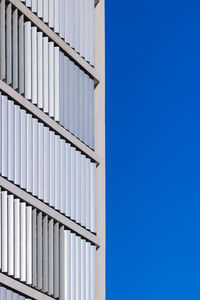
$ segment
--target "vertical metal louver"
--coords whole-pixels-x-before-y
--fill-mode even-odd
[[[72,232],[42,213],[13,196],[6,191],[0,191],[0,201],[1,213],[0,217],[1,231],[1,263],[2,261],[1,271],[13,276],[23,282],[56,298],[65,300],[88,299],[94,300],[96,292],[96,247],[89,242]]]
[[[6,287],[2,286],[0,286],[0,300],[33,300],[22,295],[17,292],[15,292],[12,290]]]

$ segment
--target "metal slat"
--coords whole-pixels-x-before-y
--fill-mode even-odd
[[[84,39],[85,45],[85,59],[88,63],[90,59],[90,40],[89,42],[90,34],[90,26],[89,9],[89,0],[85,0],[85,41]]]
[[[14,276],[14,202],[13,195],[8,195],[8,275],[13,276]]]
[[[6,76],[6,47],[5,30],[5,0],[1,0],[0,3],[0,71],[1,71],[0,75],[1,80],[4,80]]]
[[[26,281],[26,266],[27,262],[26,257],[27,253],[26,248],[26,211],[26,203],[22,202],[24,203],[20,203],[20,241],[21,239],[20,246],[20,280],[24,282]]]
[[[85,81],[84,77],[85,75],[83,71],[81,69],[80,72],[80,140],[83,141],[84,141],[84,131],[85,123],[84,125],[85,115]]]
[[[42,289],[44,293],[48,292],[48,273],[49,275],[48,266],[48,216],[45,216],[43,219],[43,252],[43,289]]]
[[[76,222],[80,224],[81,222],[81,152],[77,151],[76,152]]]
[[[49,222],[49,238],[48,242],[49,242],[48,246],[49,264],[48,284],[48,293],[49,295],[53,295],[54,291],[54,286],[53,288],[54,282],[54,221],[52,218]]]
[[[49,1],[47,0],[43,0],[43,22],[48,23],[49,15]]]
[[[42,123],[38,123],[38,195],[39,199],[43,200],[44,198],[44,126]]]
[[[94,31],[95,25],[94,12],[95,14],[94,2],[93,0],[89,0],[89,2],[90,10],[89,8],[90,13],[89,11],[90,17],[90,34],[89,38],[90,50],[90,59],[89,61],[92,66],[94,66]]]
[[[38,83],[37,81],[38,93],[38,106],[39,108],[43,108],[43,36],[42,32],[38,32],[37,35],[37,70],[38,72],[37,77]],[[38,0],[41,2],[43,1]]]
[[[90,230],[91,228],[91,163],[90,159],[86,158],[86,228]]]
[[[50,176],[49,174],[50,180],[50,201],[49,199],[50,206],[55,206],[55,133],[52,131],[50,131]]]
[[[71,215],[71,148],[70,144],[66,143],[66,216],[70,217]]]
[[[19,296],[20,298],[19,294],[15,293],[13,293],[13,300],[19,300],[20,299]]]
[[[86,225],[86,156],[81,154],[81,225],[85,227]]]
[[[60,63],[59,72],[60,70],[59,79],[60,77],[59,83],[60,99],[59,104],[60,110],[59,114],[60,118],[60,124],[63,125],[64,125],[64,55],[60,50],[59,55],[59,65]]]
[[[24,93],[25,97],[26,98],[30,100],[31,98],[31,74],[32,76],[31,69],[31,31],[31,22],[25,22],[24,26],[24,30],[25,50],[24,49],[25,57],[25,95]]]
[[[53,42],[49,42],[48,50],[49,50],[48,56],[49,60],[49,115],[50,117],[54,117],[54,105],[55,107],[54,98],[54,83],[55,85],[54,78],[54,44]]]
[[[60,1],[61,0],[54,0],[54,29],[55,33],[59,33],[60,30],[59,26],[60,28],[60,8],[59,10],[60,4],[59,5]]]
[[[80,54],[83,58],[85,55],[85,43],[84,45],[85,41],[85,10],[84,8],[85,4],[85,0],[80,0]]]
[[[56,135],[55,136],[55,209],[60,210],[60,137]]]
[[[71,300],[76,300],[76,235],[73,233],[71,233]]]
[[[91,230],[92,232],[96,232],[96,165],[95,163],[91,163]]]
[[[27,243],[26,252],[27,259],[26,272],[27,274],[26,283],[30,285],[32,284],[32,264],[33,260],[32,251],[33,250],[32,246],[32,207],[30,206],[29,205],[26,209],[26,235],[27,233],[26,239]]]
[[[38,0],[32,0],[32,8],[31,6],[32,12],[37,13],[38,2],[37,4]]]
[[[80,0],[75,0],[75,48],[76,52],[80,53]]]
[[[70,45],[73,49],[75,46],[75,17],[74,19],[75,11],[75,2],[74,0],[70,0]]]
[[[96,299],[96,246],[92,245],[91,246],[91,300]]]
[[[65,42],[69,44],[70,40],[70,0],[65,0]]]
[[[14,270],[14,277],[17,279],[21,278],[20,277],[20,268],[21,264],[20,253],[20,216],[20,201],[19,199],[15,199],[14,202],[14,265],[15,263]]]
[[[37,289],[40,290],[42,289],[42,285],[43,271],[43,260],[42,262],[43,256],[43,251],[42,242],[43,238],[42,229],[42,212],[39,212],[37,216]]]
[[[18,81],[19,80],[18,75],[18,70],[19,66],[18,62],[18,11],[16,8],[13,13],[13,87],[14,89],[18,89],[19,86]]]
[[[75,64],[74,67],[74,88],[75,86],[74,91],[74,104],[73,108],[74,110],[73,114],[74,122],[74,135],[77,136],[78,130],[79,113],[78,112],[78,87],[79,89],[78,84],[78,68]]]
[[[37,196],[38,194],[38,120],[33,118],[33,152],[32,160],[33,162],[33,175],[32,173],[33,179],[33,195]]]
[[[59,252],[60,254],[59,245],[59,223],[57,222],[54,227],[54,246],[55,244],[54,251],[54,296],[55,298],[59,297],[59,280],[60,282],[59,275]]]
[[[21,115],[20,108],[18,105],[14,105],[14,183],[18,185],[20,185],[21,179]]]
[[[1,187],[0,190],[0,271],[2,268],[2,200]]]
[[[2,176],[3,176],[7,177],[8,173],[8,101],[6,96],[2,96]]]
[[[53,28],[54,26],[54,0],[49,0],[49,10],[48,12],[49,22],[48,24],[50,28]]]
[[[14,181],[14,102],[12,101],[8,101],[8,179],[12,181]]]
[[[93,149],[94,149],[94,82],[90,77],[89,80],[89,101],[90,105],[89,103],[90,109],[90,118],[89,122],[90,138],[89,146]]]
[[[65,195],[66,181],[65,177],[66,171],[65,167],[66,165],[65,159],[66,160],[65,143],[65,142],[62,138],[60,141],[60,209],[61,213],[65,213],[66,211],[66,200]]]
[[[69,111],[70,105],[70,98],[69,100],[70,94],[70,86],[69,69],[69,58],[66,56],[64,56],[64,127],[67,129],[69,129],[70,109]]]
[[[3,107],[2,102],[2,96],[0,91],[0,173],[2,176],[2,105]]]
[[[27,139],[26,137],[27,143],[27,191],[32,193],[33,191],[33,122],[32,115],[28,114],[26,114],[26,129]]]
[[[48,95],[49,89],[49,81],[48,83],[49,75],[49,71],[48,50],[48,37],[44,37],[43,40],[43,99],[44,103],[43,104],[43,108],[44,112],[48,113],[49,109],[49,104],[48,106],[49,98],[49,93]]]
[[[35,287],[37,286],[37,211],[34,207],[32,215],[32,254],[33,258],[32,267],[32,286]]]
[[[6,298],[4,299],[9,300],[13,300],[13,296],[12,298],[13,292],[11,290],[7,289],[6,296]]]
[[[21,143],[21,160],[20,158],[21,164],[21,177],[20,186],[25,189],[26,189],[27,185],[27,136],[26,132],[27,128],[26,119],[26,114],[25,110],[20,110],[21,118],[21,139],[20,137]]]
[[[81,109],[80,100],[81,102],[80,88],[81,84],[80,83],[80,70],[77,66],[76,71],[76,86],[77,84],[76,91],[77,89],[76,96],[76,135],[80,140],[80,107]]]
[[[89,103],[89,76],[86,74],[84,74],[84,80],[85,84],[84,95],[85,98],[84,99],[85,110],[84,115],[84,141],[88,146],[89,144],[89,120],[90,116]]]
[[[37,2],[37,16],[40,18],[44,17],[43,16],[43,1],[39,0]]]
[[[54,114],[55,121],[59,121],[60,120],[59,115],[60,110],[59,103],[60,96],[59,95],[59,79],[60,81],[59,74],[59,47],[55,47],[54,50],[54,71],[55,77],[54,75],[55,85],[55,110],[54,108],[55,116]]]
[[[12,82],[12,31],[11,27],[12,21],[12,5],[13,4],[9,3],[6,8],[6,63],[6,74],[7,72],[6,81],[8,85],[9,83],[9,86]]]
[[[76,300],[81,300],[81,240],[80,236],[76,236]],[[94,300],[96,299],[94,298],[93,298]]]
[[[76,220],[76,149],[73,147],[71,147],[71,218],[72,220]]]
[[[62,38],[66,37],[65,36],[65,14],[64,16],[65,12],[65,0],[61,0],[59,1],[60,7],[60,25],[59,36]]]
[[[37,43],[37,27],[32,27],[31,30],[31,47],[32,45],[31,52],[31,59],[32,65],[31,63],[32,79],[32,88],[31,92],[32,98],[31,97],[32,101],[33,104],[37,104],[38,98],[38,85],[37,78],[38,72],[37,55],[37,48],[38,50]]]
[[[25,2],[27,7],[31,7],[32,5],[32,0],[26,0]]]
[[[19,92],[20,94],[24,94],[24,15],[21,15],[19,19]]]
[[[71,300],[71,233],[69,230],[65,230],[64,233],[64,270],[64,276],[65,296],[64,300]]]
[[[92,300],[91,297],[91,244],[90,242],[86,242],[86,300]]]
[[[65,272],[65,268],[62,266],[66,266],[64,264],[65,256],[64,249],[65,251],[64,245],[65,247],[64,234],[64,226],[61,226],[60,231],[60,299],[63,300],[65,299],[65,276],[64,278]]]
[[[6,300],[7,289],[4,287],[0,286],[0,299],[3,300],[5,299]]]
[[[70,96],[69,98],[70,100],[69,115],[70,113],[69,117],[70,115],[69,122],[69,128],[68,128],[71,133],[74,133],[74,120],[75,122],[74,117],[74,96],[75,90],[74,92],[75,87],[74,82],[74,64],[71,60],[70,62],[70,87],[69,85],[70,91]]]
[[[49,165],[50,159],[50,135],[49,128],[45,127],[44,128],[44,150],[43,148],[44,154],[44,201],[45,203],[49,203],[50,193],[50,182],[49,178],[50,170],[50,163]]]

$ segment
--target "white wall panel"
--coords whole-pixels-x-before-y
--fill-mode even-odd
[[[50,183],[49,179],[50,169],[50,135],[49,128],[45,127],[44,128],[44,150],[43,148],[44,154],[44,201],[45,203],[49,203],[50,193]]]
[[[21,256],[20,253],[20,203],[19,199],[15,199],[14,202],[14,250],[15,248],[14,255],[14,264],[15,262],[14,269],[14,277],[18,279],[20,278],[20,265],[21,267],[20,256]]]
[[[38,32],[37,35],[37,61],[38,61],[37,66],[38,76],[37,74],[38,85],[37,83],[38,89],[38,106],[39,108],[43,108],[43,36],[42,32]],[[38,0],[39,1],[41,2],[42,1]]]
[[[55,84],[55,107],[54,112],[55,110],[55,117],[54,115],[55,121],[59,121],[59,114],[60,110],[59,105],[59,97],[60,99],[59,92],[59,47],[55,47],[54,50],[54,66],[55,78],[54,76]]]
[[[20,184],[21,178],[21,133],[20,135],[21,129],[21,115],[20,108],[18,105],[14,105],[14,183],[18,185]]]
[[[32,207],[30,206],[29,205],[26,209],[26,244],[27,242],[26,249],[26,254],[27,258],[26,267],[27,278],[26,279],[26,283],[30,285],[32,284],[32,261],[33,263],[32,248],[33,244],[32,243]]]
[[[18,61],[18,11],[16,8],[13,13],[13,87],[14,89],[18,89],[18,70],[19,66]]]
[[[2,227],[2,266],[1,271],[3,272],[7,272],[8,270],[8,208],[7,197],[7,193],[8,192],[4,191],[1,193],[2,205],[2,209],[1,213],[2,213],[1,217]]]
[[[90,242],[86,242],[86,300],[92,300],[91,297],[91,244]]]
[[[20,203],[20,240],[21,238],[20,247],[20,280],[24,282],[26,281],[26,266],[27,262],[26,257],[27,257],[26,248],[26,211],[26,203],[22,202],[24,203]]]
[[[33,195],[38,195],[38,166],[39,168],[38,159],[38,120],[34,118],[33,119],[33,159],[32,157],[33,165],[33,175],[32,173],[33,179]]]
[[[8,173],[8,105],[7,98],[6,96],[2,96],[2,133],[2,176],[3,176],[7,177]]]
[[[76,235],[73,233],[71,233],[71,300],[76,300]]]
[[[48,37],[44,37],[43,40],[43,98],[44,102],[43,107],[44,112],[48,113],[49,109],[49,104],[48,106],[49,98],[49,93],[48,95],[49,89],[49,81],[48,83],[49,77],[49,68],[48,51],[49,53],[48,44]]]
[[[66,216],[70,217],[71,215],[71,148],[70,144],[66,143],[66,184]]]
[[[49,174],[50,180],[50,206],[55,206],[55,133],[52,131],[50,131],[50,176]]]
[[[9,86],[12,82],[12,32],[11,28],[12,18],[12,5],[10,2],[7,6],[6,11],[6,74],[7,72],[6,81],[8,85],[9,83]]]
[[[86,300],[86,241],[83,239],[81,239],[81,300]]]
[[[1,70],[0,68],[1,74],[1,80],[4,80],[6,76],[6,66],[5,62],[6,52],[6,48],[5,31],[5,0],[1,0],[0,3],[0,64]]]
[[[8,179],[12,181],[14,181],[14,102],[12,101],[8,101]]]
[[[54,77],[54,44],[53,42],[49,42],[49,51],[48,55],[49,61],[49,115],[50,117],[54,117],[54,105],[55,107],[54,98],[54,83],[55,85]]]
[[[37,44],[37,27],[33,27],[31,28],[32,40],[32,46],[31,51],[32,51],[31,55],[32,63],[31,67],[32,75],[32,88],[31,92],[32,98],[31,97],[32,101],[33,104],[37,104],[38,98],[38,88],[37,83],[38,85],[37,78],[38,72],[37,53],[38,49]]]
[[[42,123],[38,123],[38,195],[39,199],[44,199],[44,126]]]
[[[21,15],[19,19],[19,93],[22,94],[24,93],[24,15]]]
[[[25,22],[24,27],[25,25],[25,31],[24,29],[25,35],[24,37],[25,41],[25,52],[24,50],[25,56],[25,98],[30,99],[31,99],[31,77],[32,73],[31,68],[31,31],[31,22]]]
[[[13,195],[8,195],[8,275],[13,276],[14,276],[14,202]]]
[[[76,151],[74,147],[71,147],[71,216],[72,220],[75,220],[76,218]]]
[[[33,191],[33,120],[31,115],[30,114],[26,114],[26,125],[27,143],[27,188],[26,186],[27,191],[32,193]]]
[[[26,131],[27,129],[26,118],[26,114],[25,110],[20,110],[21,116],[21,153],[21,160],[20,158],[21,164],[21,179],[20,186],[25,189],[26,189],[27,185],[27,135]]]

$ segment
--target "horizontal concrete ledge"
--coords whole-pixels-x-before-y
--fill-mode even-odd
[[[56,221],[65,226],[69,229],[88,241],[94,244],[99,248],[100,244],[99,240],[96,235],[87,230],[67,217],[63,215],[57,211],[53,208],[41,201],[25,191],[6,179],[4,177],[0,176],[0,186],[23,201],[36,208]]]
[[[80,66],[90,77],[94,79],[95,83],[96,86],[100,80],[99,75],[92,66],[88,63],[74,50],[65,42],[51,29],[38,17],[27,7],[19,0],[9,0],[10,4],[11,3],[22,13],[34,24],[47,36],[58,46],[74,61],[76,62],[76,64]]]
[[[64,128],[51,118],[40,109],[33,104],[17,92],[11,87],[7,84],[4,81],[0,80],[0,90],[1,90],[11,98],[17,104],[18,104],[24,108],[42,122],[48,126],[64,139],[68,142],[74,146],[93,161],[98,165],[100,164],[100,159],[98,155],[96,153],[77,138]]]
[[[0,283],[4,285],[9,289],[15,290],[17,292],[24,295],[24,296],[29,297],[36,300],[51,300],[56,298],[54,298],[49,296],[19,281],[7,275],[0,272]]]

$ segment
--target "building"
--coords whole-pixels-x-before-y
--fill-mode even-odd
[[[48,300],[52,299],[69,300],[105,300],[105,77],[104,0],[0,0],[0,300],[23,299]]]

